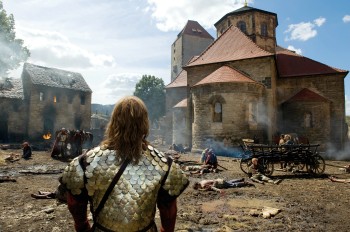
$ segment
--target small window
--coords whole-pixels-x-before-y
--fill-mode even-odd
[[[244,33],[247,33],[246,27],[246,23],[244,21],[240,21],[237,23],[237,27]]]
[[[178,71],[177,65],[174,65],[173,68],[173,72],[175,73],[179,72]]]
[[[81,105],[85,105],[85,101],[86,101],[85,95],[81,95],[80,99],[81,97]]]
[[[261,35],[266,37],[267,35],[268,37],[267,24],[266,23],[262,23],[261,26]]]
[[[40,101],[44,101],[44,94],[45,93],[41,92],[40,91],[39,96]]]
[[[58,95],[54,95],[53,99],[54,103],[56,103],[60,102],[60,96]]]
[[[222,104],[218,102],[217,101],[214,105],[213,116],[213,122],[222,122]]]
[[[256,124],[257,122],[257,105],[251,102],[248,105],[248,111],[249,115],[248,116],[248,120],[249,124]]]
[[[229,28],[231,26],[231,22],[232,21],[228,20],[227,25]]]
[[[313,127],[312,118],[312,114],[309,112],[308,112],[304,114],[304,127],[307,128],[311,128]]]

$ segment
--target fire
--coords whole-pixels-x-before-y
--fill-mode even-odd
[[[43,135],[43,137],[46,141],[47,140],[51,138],[51,133],[47,132],[49,133]]]

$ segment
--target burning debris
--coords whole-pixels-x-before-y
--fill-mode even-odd
[[[48,132],[48,133],[43,135],[42,137],[46,140],[52,139],[51,138],[52,136],[50,132]]]

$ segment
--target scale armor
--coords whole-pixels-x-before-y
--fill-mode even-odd
[[[124,171],[118,182],[109,196],[102,210],[97,219],[97,223],[113,231],[138,231],[143,229],[149,225],[154,219],[156,209],[155,208],[158,192],[161,187],[172,197],[176,198],[188,186],[189,182],[187,178],[182,172],[178,164],[172,162],[171,166],[169,167],[167,158],[161,152],[149,145],[147,149],[137,165],[129,164]],[[110,150],[103,147],[97,147],[87,153],[85,174],[77,157],[65,168],[62,178],[62,181],[74,196],[81,194],[85,186],[89,196],[92,196],[93,205],[95,210],[105,193],[110,183],[119,169],[121,162],[116,156],[114,150]],[[157,231],[156,227],[154,226],[147,231]],[[84,184],[84,173],[87,180],[86,184]],[[95,231],[100,231],[97,227]],[[162,187],[160,183],[164,183]]]

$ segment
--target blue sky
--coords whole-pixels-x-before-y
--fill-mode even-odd
[[[216,33],[213,25],[225,14],[243,6],[245,0],[101,0],[97,1],[91,0],[3,0],[3,6],[8,14],[12,13],[15,17],[17,37],[23,39],[32,54],[28,62],[36,64],[78,72],[82,74],[93,91],[92,103],[113,104],[122,96],[132,94],[135,85],[143,74],[155,75],[164,79],[165,84],[170,83],[170,58],[171,46],[180,30],[185,26],[187,20],[196,20],[216,39]],[[280,46],[292,49],[307,57],[334,67],[350,70],[350,1],[346,0],[329,1],[303,0],[248,0],[249,6],[278,14],[277,42]],[[347,104],[347,115],[350,115],[350,77],[345,78],[345,89]],[[10,73],[14,77],[20,77],[20,69]]]

